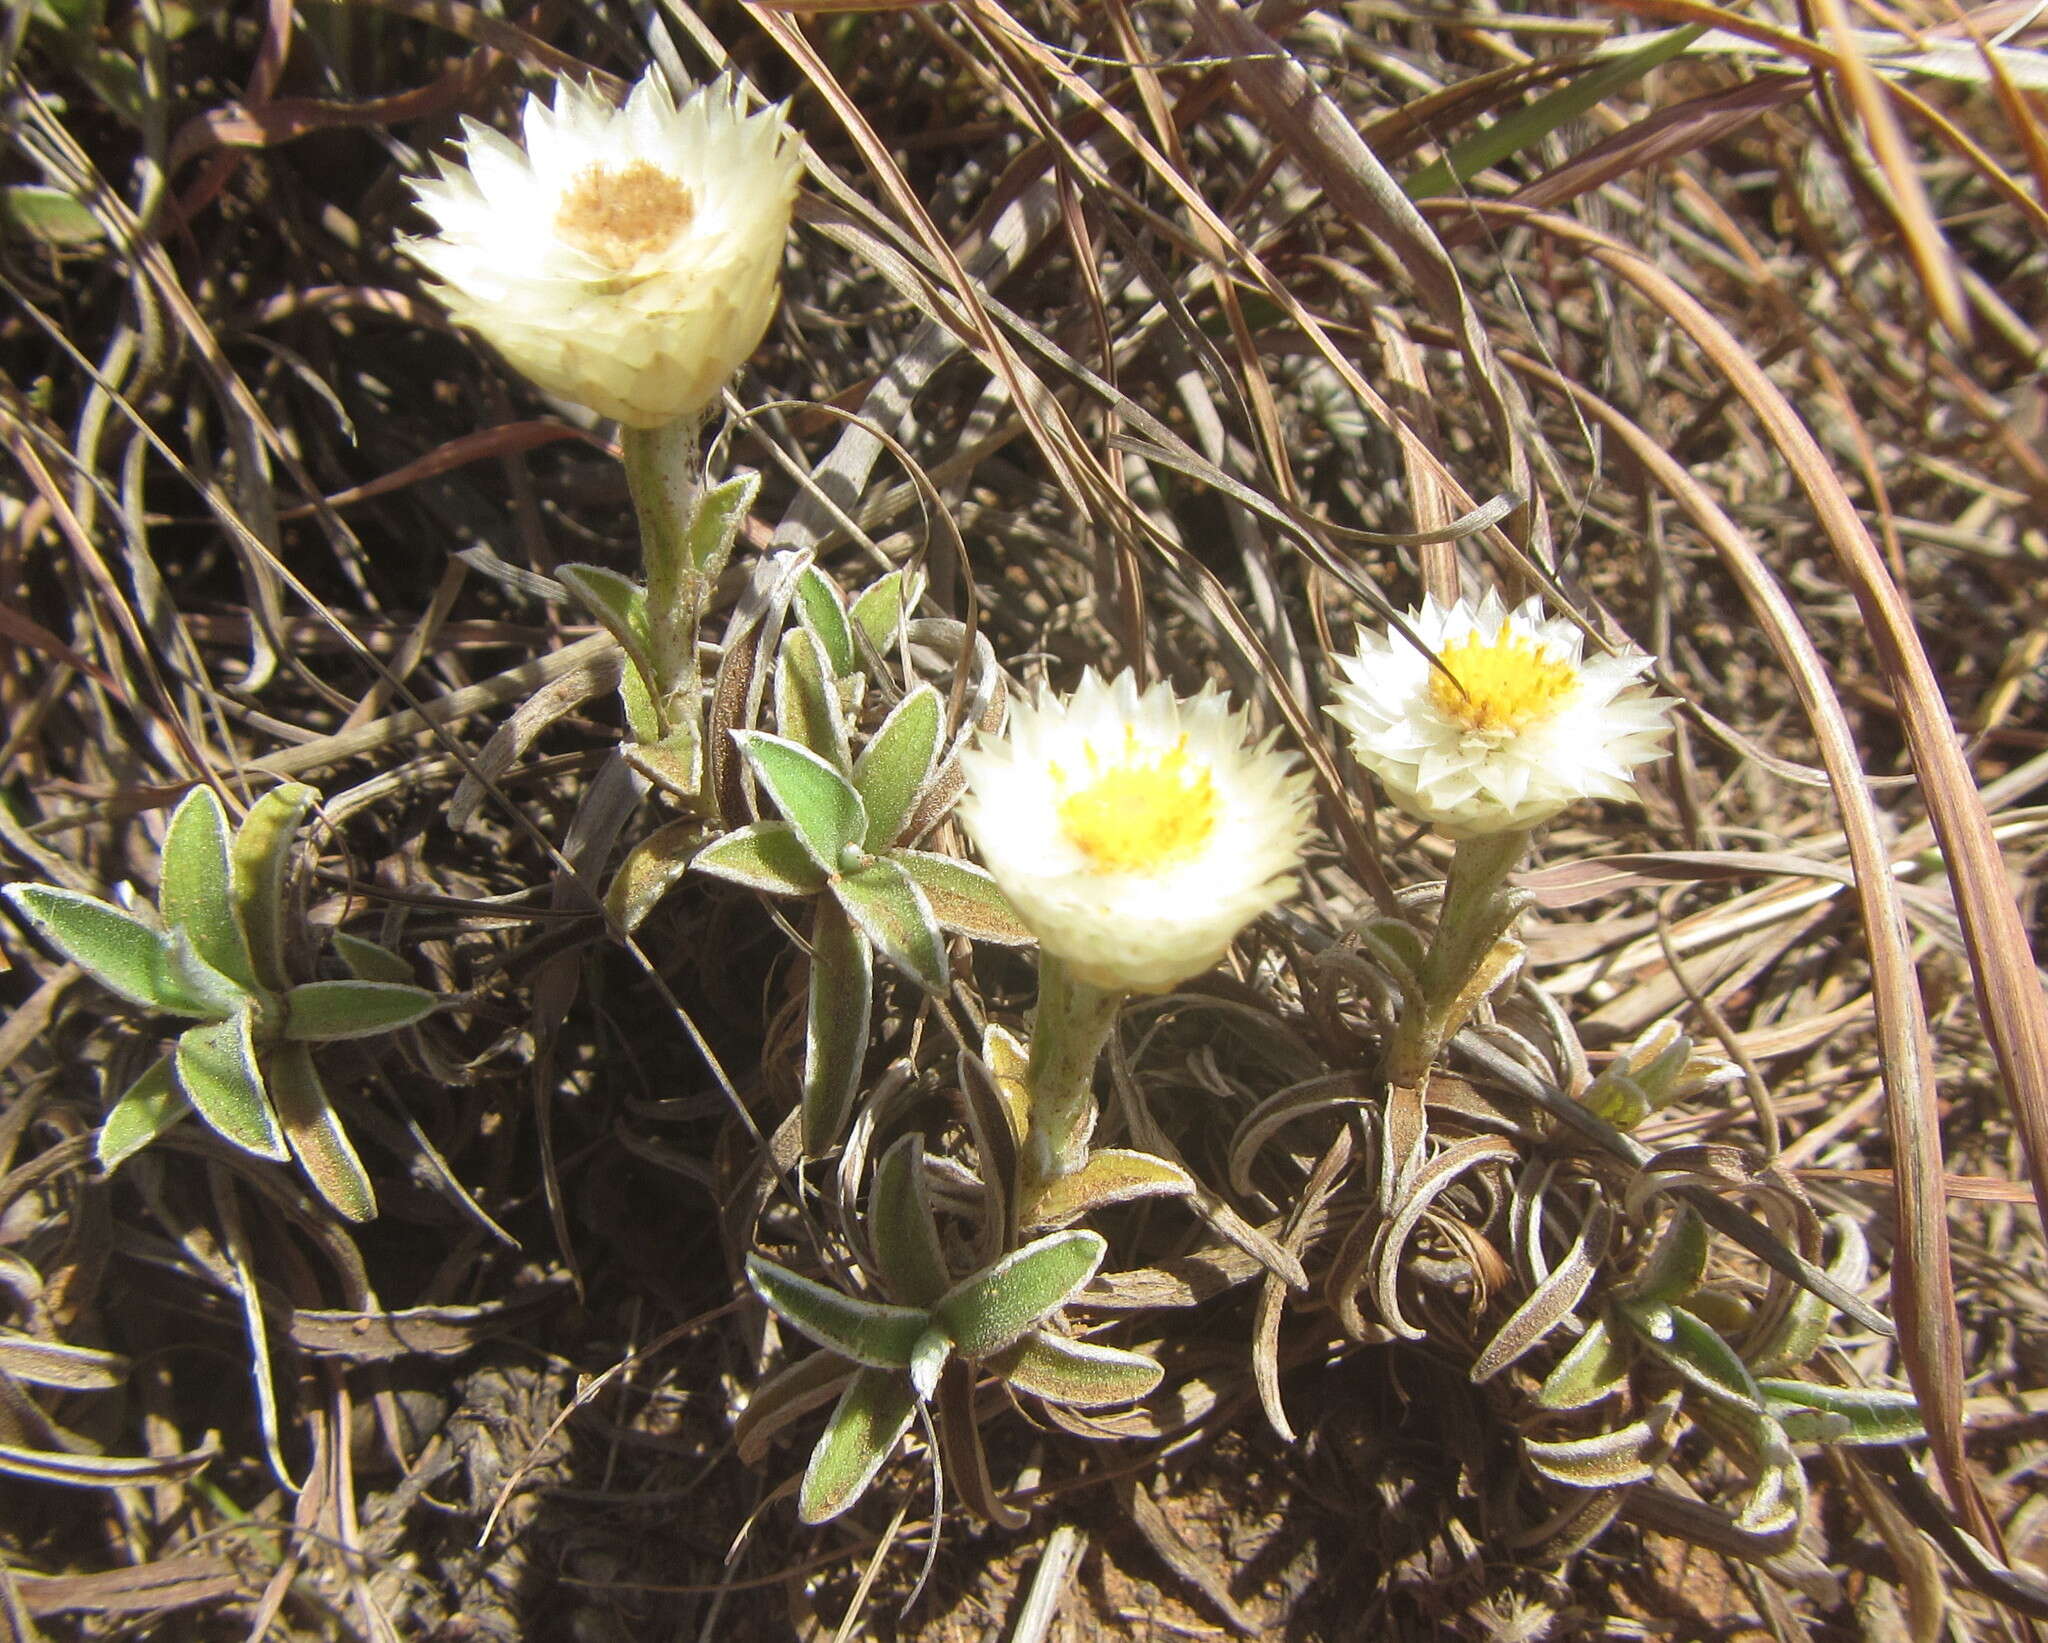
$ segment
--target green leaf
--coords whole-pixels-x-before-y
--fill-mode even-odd
[[[657,677],[654,665],[646,592],[641,586],[618,572],[591,564],[573,563],[557,567],[556,578],[618,643],[641,680],[651,705]]]
[[[284,885],[293,842],[304,815],[317,798],[316,790],[303,784],[287,783],[266,794],[254,804],[238,830],[232,848],[232,875],[237,913],[245,935],[257,984],[270,991],[281,992],[291,984],[285,968]]]
[[[897,1299],[912,1306],[931,1307],[951,1286],[925,1182],[923,1139],[914,1132],[903,1137],[884,1154],[876,1168],[866,1218],[880,1271]]]
[[[781,641],[774,677],[774,693],[777,731],[783,736],[806,747],[843,774],[851,770],[850,744],[836,688],[827,673],[816,637],[802,627],[790,630]]]
[[[729,560],[739,532],[753,506],[761,484],[760,474],[750,472],[737,475],[704,492],[697,500],[688,531],[686,553],[706,584],[715,582]]]
[[[1049,1182],[1028,1208],[1030,1224],[1060,1226],[1094,1210],[1144,1197],[1167,1196],[1194,1196],[1198,1189],[1192,1177],[1180,1165],[1135,1149],[1110,1148],[1094,1151],[1080,1167]]]
[[[169,941],[166,935],[111,904],[62,888],[36,884],[9,885],[3,892],[15,907],[62,957],[81,966],[98,982],[128,1001],[153,1009],[179,1012],[181,996],[169,977]]]
[[[1762,1396],[1753,1377],[1739,1356],[1707,1323],[1685,1309],[1631,1300],[1618,1301],[1615,1310],[1649,1350],[1703,1392],[1750,1414],[1762,1414]]]
[[[855,599],[852,610],[852,624],[879,655],[887,656],[895,645],[900,626],[923,595],[923,577],[900,568],[887,573],[872,583]]]
[[[856,1503],[915,1419],[918,1400],[903,1374],[863,1367],[845,1388],[809,1461],[799,1495],[799,1519],[808,1526],[827,1522]]]
[[[932,1309],[932,1315],[954,1341],[962,1358],[986,1358],[1007,1348],[1070,1301],[1095,1275],[1106,1251],[1106,1241],[1094,1231],[1078,1230],[1050,1234],[1002,1257],[991,1266],[954,1286]]]
[[[905,871],[921,890],[941,926],[978,940],[1012,946],[1028,946],[1036,940],[990,874],[978,866],[939,854],[900,848],[889,851],[887,858]]]
[[[414,1024],[438,1008],[440,1001],[435,992],[409,984],[351,980],[309,982],[291,990],[285,998],[286,1016],[282,1036],[291,1041],[314,1042],[375,1036]]]
[[[872,1005],[872,952],[866,939],[832,897],[818,899],[811,934],[812,959],[807,998],[806,1040],[801,1109],[805,1156],[820,1158],[841,1138],[857,1095],[869,1041]]]
[[[1704,1222],[1691,1209],[1679,1208],[1639,1274],[1627,1285],[1626,1294],[1632,1300],[1653,1305],[1676,1303],[1691,1294],[1704,1279],[1710,1244]]]
[[[403,957],[378,944],[338,930],[330,938],[336,953],[359,980],[410,984],[413,976],[412,965]]]
[[[1013,1389],[1062,1406],[1097,1407],[1134,1402],[1152,1393],[1163,1377],[1161,1365],[1143,1354],[1071,1339],[1042,1330],[1027,1335],[1007,1352],[997,1356],[990,1365]]]
[[[19,183],[0,189],[0,219],[26,236],[48,245],[76,248],[105,239],[105,227],[86,204],[67,191],[43,184]]]
[[[864,845],[870,852],[879,852],[894,844],[909,820],[931,774],[942,732],[943,704],[937,691],[929,685],[918,685],[890,712],[854,765],[853,780],[870,818]]]
[[[302,1170],[328,1204],[349,1220],[364,1222],[376,1217],[377,1207],[373,1186],[329,1099],[308,1047],[300,1043],[283,1045],[269,1058],[269,1089],[280,1123]]]
[[[163,995],[177,1013],[212,1020],[223,1020],[252,1005],[251,994],[200,956],[186,927],[171,929],[166,946]]]
[[[651,689],[637,665],[622,669],[619,687],[619,694],[629,736],[635,744],[650,745],[659,743],[662,737],[662,727]]]
[[[810,749],[780,737],[753,731],[733,731],[732,737],[778,811],[791,825],[809,857],[828,875],[840,872],[848,847],[857,847],[866,834],[866,816],[860,797],[848,779]]]
[[[162,854],[159,908],[166,927],[187,930],[198,954],[213,968],[247,990],[258,983],[234,902],[228,817],[213,789],[203,785],[195,787],[172,813]]]
[[[1758,1381],[1767,1410],[1791,1441],[1835,1442],[1856,1445],[1879,1445],[1918,1441],[1926,1435],[1918,1400],[1910,1391],[1885,1388],[1846,1388],[1789,1379],[1765,1378]]]
[[[1624,1384],[1634,1356],[1624,1342],[1617,1339],[1604,1321],[1596,1319],[1589,1323],[1584,1333],[1556,1363],[1536,1395],[1536,1401],[1546,1409],[1562,1411],[1584,1408],[1601,1400]]]
[[[824,888],[828,877],[814,861],[788,823],[772,820],[751,823],[710,842],[691,859],[689,867],[755,890],[783,896],[813,896]]]
[[[922,893],[901,867],[888,858],[878,858],[857,871],[840,875],[829,888],[875,947],[896,966],[936,994],[948,986],[949,966],[939,927]]]
[[[867,1367],[908,1371],[919,1341],[930,1325],[930,1316],[924,1310],[853,1299],[755,1254],[746,1260],[746,1274],[751,1287],[778,1316],[816,1344]]]
[[[202,1119],[226,1140],[246,1153],[282,1162],[289,1153],[267,1097],[256,1057],[247,1010],[228,1020],[189,1028],[180,1037],[174,1054],[178,1086]]]
[[[618,868],[605,892],[607,912],[629,933],[637,929],[652,910],[686,874],[705,845],[708,829],[703,821],[695,817],[685,817],[666,823],[633,847]]]
[[[1524,1436],[1521,1445],[1532,1468],[1546,1478],[1579,1489],[1619,1487],[1649,1479],[1670,1449],[1668,1430],[1677,1413],[1680,1398],[1675,1392],[1649,1408],[1644,1418],[1618,1429],[1576,1439],[1546,1441]]]
[[[835,582],[813,564],[800,573],[795,584],[794,603],[800,622],[816,639],[834,677],[842,677],[852,672],[856,663],[852,634],[842,597]]]
[[[101,1169],[110,1174],[190,1112],[190,1105],[176,1083],[171,1056],[159,1057],[117,1100],[100,1127],[96,1140],[96,1155]]]
[[[1746,1357],[1755,1375],[1778,1374],[1808,1362],[1827,1335],[1835,1310],[1829,1303],[1804,1288],[1795,1288],[1777,1319],[1760,1336],[1750,1342]],[[1826,1268],[1827,1276],[1852,1293],[1862,1288],[1869,1274],[1869,1248],[1861,1229],[1851,1217],[1837,1213],[1829,1216],[1827,1225],[1835,1240],[1835,1255]]]
[[[689,806],[693,806],[701,785],[702,773],[699,751],[699,732],[696,724],[685,721],[660,740],[637,742],[623,749],[623,755],[628,765],[660,789]]]

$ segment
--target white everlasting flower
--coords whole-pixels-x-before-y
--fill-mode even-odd
[[[552,105],[530,94],[523,113],[524,148],[475,121],[466,121],[463,164],[436,159],[440,177],[411,179],[421,205],[440,227],[438,236],[404,241],[404,248],[442,282],[436,293],[456,321],[479,332],[537,386],[633,427],[652,428],[703,412],[758,344],[771,318],[800,166],[799,150],[779,108],[744,115],[729,80],[696,90],[678,106],[658,71],[649,70],[620,109],[576,81],[558,80]]]
[[[1247,746],[1247,718],[1211,687],[1182,702],[1162,683],[1140,692],[1131,673],[1107,684],[1091,670],[1071,697],[1016,708],[1004,737],[964,755],[967,792],[958,813],[989,869],[1046,952],[1063,960],[1080,980],[1107,990],[1160,992],[1214,965],[1243,926],[1287,897],[1302,857],[1307,829],[1308,782],[1271,740]]]
[[[1338,659],[1348,681],[1338,684],[1332,714],[1351,732],[1358,759],[1380,779],[1395,804],[1452,839],[1532,828],[1581,798],[1631,799],[1633,767],[1662,755],[1672,700],[1652,695],[1637,683],[1653,659],[1638,652],[1582,658],[1582,634],[1566,620],[1545,620],[1535,599],[1510,612],[1493,591],[1476,607],[1462,599],[1447,609],[1430,598],[1408,621],[1427,652],[1397,633],[1368,636],[1357,657]]]

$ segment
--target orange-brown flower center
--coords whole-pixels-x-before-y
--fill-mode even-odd
[[[561,239],[615,270],[626,271],[645,255],[660,250],[691,224],[695,208],[690,193],[672,176],[646,160],[637,160],[618,169],[596,163],[582,170],[564,196],[553,225]]]

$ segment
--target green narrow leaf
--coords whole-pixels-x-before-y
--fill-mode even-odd
[[[171,816],[162,853],[159,908],[167,928],[187,930],[196,951],[206,963],[245,989],[258,985],[234,902],[228,817],[213,789],[200,784],[187,795]]]
[[[165,954],[164,996],[177,1013],[213,1020],[223,1020],[252,1005],[251,994],[200,956],[187,929],[181,926],[170,931]]]
[[[292,846],[302,820],[318,796],[312,787],[290,782],[267,793],[254,804],[236,834],[232,850],[232,873],[237,914],[243,929],[257,983],[265,989],[281,992],[291,984],[285,969],[284,886]]]
[[[84,203],[67,191],[41,184],[19,183],[0,188],[0,219],[26,236],[50,245],[78,248],[105,238],[105,226]]]
[[[412,965],[403,957],[378,944],[338,930],[330,938],[335,951],[358,980],[411,985],[413,973]]]
[[[302,1170],[329,1205],[349,1220],[363,1222],[375,1218],[377,1207],[373,1186],[329,1099],[309,1049],[303,1044],[286,1044],[273,1053],[269,1066],[269,1089],[280,1123]]]
[[[1576,1343],[1558,1360],[1535,1397],[1545,1409],[1564,1411],[1586,1407],[1603,1399],[1625,1382],[1633,1355],[1602,1320],[1594,1319]]]
[[[829,888],[877,949],[899,968],[936,994],[944,991],[949,981],[949,966],[938,924],[922,892],[901,866],[885,856],[834,879]]]
[[[800,622],[816,639],[834,677],[842,677],[852,672],[856,662],[852,633],[841,594],[833,580],[813,564],[798,575],[794,591],[794,602]]]
[[[761,482],[759,473],[746,472],[727,479],[699,496],[689,527],[686,549],[690,561],[707,584],[717,580],[729,560],[738,534],[754,504]]]
[[[307,982],[286,994],[283,1035],[288,1041],[313,1042],[374,1036],[414,1024],[439,1007],[440,999],[432,991],[409,984],[351,980]]]
[[[636,930],[652,910],[686,874],[708,837],[706,823],[695,817],[685,817],[666,823],[633,847],[618,868],[605,892],[606,909],[627,933]]]
[[[1076,1230],[1050,1234],[1002,1257],[991,1266],[954,1286],[932,1309],[932,1317],[943,1326],[963,1358],[978,1359],[1003,1351],[1070,1301],[1093,1279],[1106,1251],[1106,1241],[1094,1231]]]
[[[866,1217],[878,1265],[893,1294],[905,1304],[929,1308],[951,1287],[952,1279],[946,1267],[924,1176],[924,1139],[915,1133],[903,1137],[885,1153],[876,1168]]]
[[[772,820],[748,824],[706,844],[690,861],[689,867],[743,886],[778,896],[812,896],[824,889],[828,876],[819,868],[788,823]]]
[[[159,1057],[117,1100],[100,1127],[96,1140],[96,1155],[102,1171],[110,1174],[162,1134],[192,1109],[176,1083],[171,1056]]]
[[[978,940],[1009,946],[1028,946],[1036,940],[990,874],[978,866],[944,855],[902,848],[891,850],[887,858],[903,869],[920,888],[940,925]]]
[[[619,687],[620,700],[629,735],[636,744],[651,745],[661,742],[662,728],[652,693],[645,677],[636,665],[622,669]]]
[[[886,718],[853,766],[853,780],[868,812],[865,846],[874,853],[893,846],[909,819],[932,771],[942,733],[943,705],[937,690],[923,683],[903,698]]]
[[[930,1316],[923,1310],[853,1299],[755,1254],[747,1256],[746,1273],[754,1292],[785,1322],[817,1344],[867,1367],[907,1371],[921,1338],[930,1326]]]
[[[619,644],[641,681],[650,705],[656,676],[652,656],[652,643],[645,590],[629,578],[617,572],[593,564],[573,563],[557,567],[556,578]]]
[[[837,691],[827,672],[817,638],[808,630],[798,626],[785,634],[779,650],[773,681],[777,733],[806,747],[843,774],[851,771],[850,743]]]
[[[1919,1403],[1911,1391],[1886,1388],[1845,1388],[1781,1378],[1764,1378],[1758,1382],[1768,1414],[1778,1422],[1789,1440],[1878,1445],[1918,1441],[1926,1436]]]
[[[249,1012],[244,1011],[231,1019],[190,1028],[181,1035],[174,1054],[178,1086],[202,1119],[233,1146],[257,1156],[283,1162],[289,1153],[267,1097],[254,1051]]]
[[[1644,1418],[1618,1429],[1576,1439],[1546,1441],[1524,1436],[1521,1447],[1532,1468],[1547,1479],[1580,1489],[1619,1487],[1650,1478],[1671,1447],[1667,1432],[1678,1410],[1678,1394],[1672,1394],[1647,1410]]]
[[[1097,1407],[1134,1402],[1149,1395],[1163,1378],[1162,1366],[1144,1354],[1071,1339],[1042,1330],[1030,1333],[989,1365],[1014,1389],[1051,1403],[1079,1407]]]
[[[1762,1396],[1748,1368],[1730,1346],[1706,1322],[1682,1308],[1625,1300],[1617,1302],[1615,1310],[1652,1352],[1700,1390],[1749,1414],[1762,1415]]]
[[[820,1158],[840,1139],[854,1105],[869,1041],[872,1005],[872,951],[866,939],[833,897],[818,899],[811,934],[812,959],[808,991],[805,1056],[801,1108],[805,1156]]]
[[[923,594],[923,577],[899,568],[887,573],[868,586],[853,602],[852,623],[878,655],[887,656],[894,647],[901,625]]]
[[[1640,1273],[1626,1288],[1629,1299],[1652,1304],[1673,1304],[1689,1296],[1704,1279],[1710,1244],[1704,1222],[1691,1209],[1678,1209]]]
[[[857,1372],[842,1394],[807,1465],[799,1497],[799,1519],[808,1526],[827,1522],[855,1504],[913,1423],[918,1403],[903,1374],[865,1367]]]
[[[848,847],[857,847],[866,832],[866,816],[859,795],[848,779],[810,749],[783,738],[756,731],[733,731],[732,737],[778,811],[791,825],[805,850],[827,875],[841,871]]]
[[[168,939],[164,934],[111,904],[65,889],[47,885],[19,884],[6,887],[4,893],[17,910],[64,958],[81,966],[98,982],[128,1001],[153,1009],[179,1012],[179,994],[170,987]]]

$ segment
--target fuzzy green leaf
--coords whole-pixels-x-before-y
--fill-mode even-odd
[[[668,822],[634,846],[620,865],[606,889],[605,901],[608,912],[629,933],[637,929],[644,919],[689,870],[707,838],[706,824],[692,816]]]
[[[1790,1379],[1766,1378],[1758,1382],[1769,1415],[1779,1423],[1788,1439],[1866,1445],[1894,1444],[1922,1440],[1926,1434],[1918,1401],[1909,1390],[1837,1387]]]
[[[1745,1412],[1760,1415],[1763,1408],[1761,1392],[1746,1365],[1721,1336],[1700,1318],[1682,1308],[1622,1299],[1614,1309],[1648,1349],[1698,1389]]]
[[[1536,1472],[1556,1482],[1580,1489],[1619,1487],[1652,1477],[1671,1446],[1666,1433],[1676,1413],[1678,1400],[1675,1394],[1649,1409],[1645,1418],[1617,1429],[1581,1438],[1547,1441],[1524,1436],[1521,1443],[1526,1458]]]
[[[410,985],[413,975],[412,966],[405,958],[374,942],[338,930],[330,938],[334,950],[357,979]]]
[[[938,924],[921,891],[907,873],[890,858],[878,858],[856,871],[838,876],[831,885],[834,895],[871,942],[890,961],[934,993],[943,992],[949,981],[949,966]]]
[[[884,1154],[875,1171],[866,1217],[878,1265],[893,1294],[906,1305],[931,1307],[951,1286],[925,1181],[923,1137],[913,1134],[904,1136]]]
[[[921,889],[941,926],[979,940],[1009,946],[1028,946],[1036,939],[1012,907],[992,876],[976,865],[943,855],[904,848],[891,850],[887,858],[902,868]]]
[[[253,1155],[283,1162],[289,1152],[267,1097],[255,1053],[249,1014],[246,1010],[231,1019],[190,1028],[180,1036],[174,1055],[178,1086],[201,1118],[232,1145]]]
[[[873,983],[873,956],[868,941],[832,897],[819,898],[811,932],[812,960],[808,989],[802,1105],[805,1156],[822,1157],[842,1135],[858,1092],[869,1040]]]
[[[1778,1374],[1806,1363],[1819,1348],[1831,1325],[1835,1310],[1828,1302],[1802,1288],[1794,1289],[1783,1311],[1761,1336],[1751,1342],[1746,1356],[1753,1372],[1760,1375]],[[1835,1255],[1826,1268],[1827,1276],[1852,1293],[1861,1288],[1869,1274],[1869,1247],[1861,1229],[1850,1216],[1835,1214],[1828,1217],[1828,1227],[1835,1240]]]
[[[852,672],[856,662],[852,633],[841,594],[833,580],[814,565],[808,567],[798,576],[794,591],[794,603],[800,622],[816,639],[833,676],[842,677]]]
[[[159,908],[167,928],[186,930],[198,954],[212,967],[245,989],[258,985],[234,901],[229,821],[220,800],[210,787],[196,786],[177,807],[170,821],[162,854]]]
[[[1164,1375],[1160,1364],[1143,1354],[1071,1339],[1042,1330],[1031,1332],[1007,1352],[996,1357],[990,1366],[1014,1389],[1050,1403],[1080,1407],[1099,1407],[1133,1402],[1152,1393]]]
[[[819,641],[807,628],[791,628],[780,645],[774,677],[774,692],[777,732],[811,750],[835,769],[846,774],[852,767],[850,744],[838,692],[824,661]]]
[[[1106,1250],[1106,1241],[1093,1231],[1079,1230],[1050,1234],[1000,1258],[993,1265],[955,1285],[932,1309],[933,1318],[946,1330],[963,1358],[978,1359],[1003,1351],[1064,1306],[1088,1284],[1098,1270]]]
[[[755,1254],[747,1256],[746,1273],[751,1287],[780,1318],[818,1345],[852,1361],[873,1368],[908,1371],[919,1342],[930,1326],[930,1316],[924,1310],[853,1299]]]
[[[872,582],[855,600],[852,609],[852,624],[879,655],[887,655],[894,646],[900,626],[922,596],[924,578],[912,572],[897,568]]]
[[[808,1526],[827,1522],[856,1503],[915,1419],[918,1400],[903,1374],[865,1367],[857,1372],[842,1394],[807,1465],[799,1497],[799,1519]]]
[[[690,561],[706,584],[716,581],[730,558],[738,534],[752,508],[761,486],[760,474],[749,472],[734,476],[707,490],[697,500],[689,526],[686,550]]]
[[[206,961],[196,949],[189,930],[180,925],[170,931],[166,948],[163,992],[177,1013],[209,1020],[224,1020],[252,1004],[249,992]]]
[[[710,842],[691,859],[689,867],[765,893],[788,896],[813,896],[823,889],[828,879],[803,846],[792,827],[786,822],[771,820],[749,824]]]
[[[1704,1278],[1710,1248],[1705,1224],[1691,1209],[1679,1208],[1637,1277],[1628,1285],[1627,1294],[1632,1300],[1652,1304],[1673,1304],[1691,1295]]]
[[[360,1223],[374,1218],[378,1211],[373,1186],[328,1097],[307,1046],[287,1043],[272,1054],[269,1064],[269,1089],[280,1123],[302,1170],[329,1205],[346,1218]]]
[[[779,813],[790,823],[807,854],[828,875],[841,871],[848,847],[857,847],[866,834],[867,818],[860,798],[850,781],[817,754],[793,741],[761,732],[734,731],[734,740]]]
[[[73,891],[43,884],[10,885],[3,891],[15,907],[62,957],[81,966],[98,982],[125,999],[148,1008],[183,1014],[184,995],[169,976],[169,938],[116,906]]]
[[[572,563],[557,567],[556,578],[619,644],[652,698],[656,683],[646,592],[641,586],[616,571],[590,564]]]
[[[256,982],[263,988],[280,993],[291,984],[285,968],[284,887],[292,846],[302,820],[318,796],[313,787],[290,782],[267,793],[254,804],[236,834],[231,853],[236,909],[248,946]]]
[[[100,1127],[96,1140],[96,1155],[102,1170],[110,1174],[180,1120],[191,1109],[174,1076],[172,1057],[161,1056],[118,1098]]]
[[[876,731],[853,768],[853,781],[866,806],[869,822],[865,843],[868,850],[879,852],[894,844],[911,816],[931,774],[943,727],[943,705],[938,692],[929,685],[920,685],[901,700]]]
[[[29,237],[49,245],[77,248],[105,238],[105,226],[89,207],[68,191],[42,184],[16,183],[0,189],[0,220]]]
[[[293,1041],[314,1042],[375,1036],[412,1025],[434,1011],[441,1001],[432,991],[409,984],[351,980],[309,982],[293,989],[285,996],[286,1017],[282,1036]]]
[[[1536,1395],[1537,1402],[1546,1409],[1562,1411],[1586,1407],[1606,1397],[1624,1383],[1634,1356],[1624,1342],[1617,1339],[1604,1321],[1595,1318],[1569,1350],[1555,1364]]]

